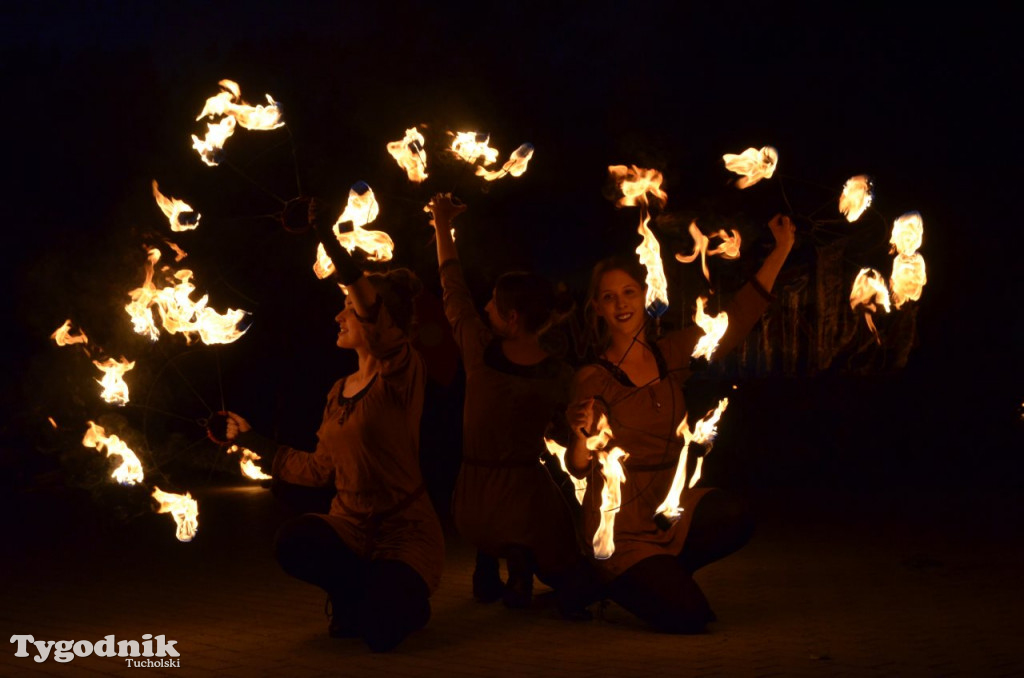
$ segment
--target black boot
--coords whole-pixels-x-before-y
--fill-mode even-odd
[[[508,578],[502,598],[503,602],[506,607],[517,609],[525,609],[530,607],[532,603],[532,597],[534,569],[532,563],[532,559],[528,550],[521,547],[513,547],[509,549],[507,559]]]
[[[475,569],[473,575],[473,595],[476,600],[482,603],[492,603],[501,598],[505,588],[500,576],[498,559],[482,552],[477,550]]]

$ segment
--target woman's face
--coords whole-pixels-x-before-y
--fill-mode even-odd
[[[612,334],[624,334],[632,338],[639,333],[645,321],[645,293],[642,285],[627,273],[617,268],[606,272],[602,275],[597,291],[596,298],[592,300],[597,316],[603,319]]]
[[[339,330],[336,342],[337,346],[341,348],[355,349],[366,345],[366,338],[362,323],[356,318],[355,309],[350,297],[347,297],[344,308],[337,315],[335,319],[339,326]]]

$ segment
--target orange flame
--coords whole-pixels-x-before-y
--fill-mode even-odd
[[[393,256],[394,243],[388,234],[382,231],[368,230],[361,228],[375,219],[379,213],[379,207],[371,187],[361,182],[350,189],[349,197],[345,208],[333,227],[333,232],[340,244],[350,252],[357,248],[366,252],[370,261],[389,261]],[[334,272],[334,265],[322,244],[318,244],[313,270],[319,279],[325,279]],[[349,221],[352,225],[351,231],[342,232],[339,225]]]
[[[82,442],[83,446],[90,447],[102,451],[106,450],[106,457],[114,455],[120,456],[121,462],[111,475],[114,480],[123,485],[132,485],[143,482],[144,476],[141,462],[133,451],[116,435],[107,436],[103,427],[102,427],[89,420],[89,427],[84,436]]]
[[[169,220],[171,230],[177,232],[197,229],[201,215],[195,212],[190,205],[176,198],[168,198],[159,191],[157,180],[152,180],[152,191],[155,199],[162,212]]]
[[[919,300],[924,286],[927,281],[925,262],[921,254],[916,253],[908,256],[898,255],[894,258],[892,274],[890,278],[890,286],[892,293],[892,301],[897,309],[901,308],[904,303],[909,300]]]
[[[850,223],[855,222],[871,204],[873,197],[872,183],[868,175],[860,175],[849,178],[844,186],[839,202],[839,210]]]
[[[423,146],[425,137],[414,127],[406,130],[405,137],[401,140],[387,143],[387,150],[398,163],[400,167],[406,171],[409,180],[416,183],[420,183],[427,178],[426,167],[427,158]]]
[[[242,102],[239,85],[231,80],[225,79],[218,82],[223,91],[208,98],[202,111],[196,120],[223,116],[219,122],[209,123],[207,135],[201,140],[192,134],[193,147],[200,155],[204,163],[210,166],[215,166],[219,164],[224,144],[233,134],[236,123],[249,130],[264,131],[275,129],[284,125],[280,106],[269,94],[265,95],[269,104],[252,106]]]
[[[920,214],[916,212],[910,212],[901,216],[895,221],[890,241],[892,247],[889,253],[897,253],[904,256],[912,256],[921,247],[923,238],[923,221]]]
[[[694,358],[703,357],[710,361],[715,349],[728,327],[728,314],[723,311],[715,316],[708,316],[704,311],[705,298],[699,297],[696,302],[696,310],[694,318],[695,323],[703,330],[704,334],[697,343],[692,354]]]
[[[598,461],[601,465],[601,471],[604,481],[601,495],[600,522],[593,538],[594,557],[599,560],[607,559],[613,555],[615,549],[614,540],[614,528],[615,516],[621,507],[621,484],[626,482],[625,472],[621,462],[630,456],[620,448],[616,447],[609,451],[601,450],[597,451]]]
[[[660,245],[648,226],[650,219],[648,194],[652,195],[650,202],[657,206],[663,205],[667,199],[667,195],[661,188],[662,176],[660,172],[635,166],[613,165],[608,168],[611,176],[617,183],[623,195],[616,203],[617,207],[638,205],[641,209],[641,219],[638,231],[644,238],[636,250],[640,262],[647,270],[646,284],[647,290],[645,302],[648,309],[665,309],[668,304],[667,283],[660,252]]]
[[[188,492],[183,495],[164,492],[154,485],[152,496],[159,504],[157,513],[170,513],[176,524],[176,538],[182,542],[188,542],[193,539],[198,529],[198,505]]]
[[[237,445],[233,445],[226,451],[229,453],[240,453],[239,463],[242,474],[246,477],[253,480],[262,480],[271,479],[272,476],[265,474],[259,466],[254,462],[261,461],[261,456],[246,448]]]
[[[721,239],[722,243],[714,249],[706,252],[707,256],[720,256],[724,259],[733,260],[740,257],[741,238],[739,232],[734,229],[729,232],[723,229],[721,229],[715,233],[710,237],[717,237]]]
[[[707,413],[697,424],[691,433],[688,423],[688,417],[684,416],[676,431],[676,436],[684,441],[672,483],[664,501],[659,506],[655,512],[673,520],[678,518],[682,511],[681,498],[684,488],[692,489],[699,480],[704,456],[698,458],[693,476],[687,485],[686,478],[686,470],[690,443],[710,444],[717,433],[717,424],[728,405],[728,398],[723,398],[715,409]],[[705,454],[711,451],[709,447]]]
[[[94,365],[104,374],[103,378],[97,381],[103,388],[101,396],[104,401],[112,404],[123,405],[129,403],[129,391],[123,377],[126,372],[134,368],[135,363],[122,357],[120,362],[110,358],[103,362],[93,361]]]
[[[62,326],[55,331],[49,338],[54,339],[58,346],[64,346],[81,343],[88,343],[88,339],[84,332],[80,330],[79,334],[75,335],[71,335],[71,320],[67,319]]]
[[[698,228],[696,221],[692,221],[688,230],[694,241],[694,248],[690,255],[675,254],[675,258],[682,263],[691,263],[700,256],[702,271],[706,279],[710,282],[710,275],[707,263],[707,257],[718,255],[725,259],[736,259],[740,257],[741,237],[739,232],[733,229],[731,233],[721,229],[709,236],[705,236]],[[710,237],[720,238],[722,242],[718,247],[709,250]]]
[[[749,148],[740,154],[724,154],[723,158],[727,170],[742,176],[736,183],[738,188],[744,189],[757,183],[761,180],[771,178],[776,168],[778,157],[777,150],[769,145],[760,149]]]
[[[568,476],[572,481],[577,501],[582,505],[588,481],[584,478],[577,478],[569,473],[565,460],[566,448],[551,439],[544,438],[545,445],[549,453],[556,457],[562,470],[566,472]]]
[[[524,143],[517,148],[511,155],[508,161],[506,161],[500,170],[494,171],[489,171],[482,167],[477,166],[476,175],[482,177],[487,181],[493,181],[507,175],[518,177],[525,173],[529,162],[533,155],[535,149],[532,144]]]
[[[54,417],[47,417],[47,420],[55,430],[56,429],[58,428],[58,424],[56,422],[53,418]]]
[[[457,132],[452,142],[451,149],[457,156],[466,162],[472,164],[483,158],[482,165],[486,166],[496,162],[499,151],[489,146],[489,135],[475,132]]]
[[[879,272],[870,268],[862,268],[858,274],[853,284],[850,296],[851,309],[856,311],[864,308],[864,315],[867,325],[874,335],[877,342],[881,345],[881,340],[872,318],[872,314],[877,312],[879,305],[888,313],[890,309],[890,302],[885,280]]]
[[[237,328],[247,312],[231,308],[222,314],[207,307],[208,295],[204,295],[194,302],[191,297],[196,288],[191,282],[193,271],[185,269],[175,272],[172,276],[178,283],[158,289],[153,282],[155,264],[160,258],[160,251],[152,247],[148,253],[145,279],[143,286],[129,292],[130,302],[125,308],[132,320],[135,332],[147,336],[154,342],[159,338],[160,332],[155,323],[152,307],[156,308],[164,329],[171,334],[181,333],[185,335],[187,343],[191,344],[197,336],[205,344],[224,344],[234,342],[246,332]]]

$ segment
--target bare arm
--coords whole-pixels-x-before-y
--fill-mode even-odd
[[[467,209],[466,205],[452,198],[451,193],[437,193],[427,205],[427,209],[432,215],[431,223],[435,230],[435,238],[439,265],[451,259],[458,259],[458,254],[451,231],[453,222],[456,217]]]
[[[776,242],[775,246],[766,258],[761,267],[755,275],[755,278],[765,291],[770,292],[783,265],[795,242],[795,227],[789,217],[777,213],[768,224]]]

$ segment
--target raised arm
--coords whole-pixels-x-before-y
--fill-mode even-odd
[[[309,209],[310,216],[316,235],[334,266],[333,280],[345,287],[347,293],[351,298],[357,314],[362,317],[371,317],[379,295],[364,275],[353,257],[338,241],[329,222],[329,213],[324,203],[312,198]]]
[[[757,282],[763,287],[765,291],[770,292],[783,265],[795,242],[795,227],[789,217],[777,213],[768,224],[776,243],[773,249],[766,258],[761,267],[755,275]]]
[[[432,215],[431,224],[435,230],[435,237],[439,266],[449,260],[459,258],[452,234],[452,225],[456,217],[467,209],[466,205],[452,198],[451,193],[437,193],[427,205],[427,209]]]

